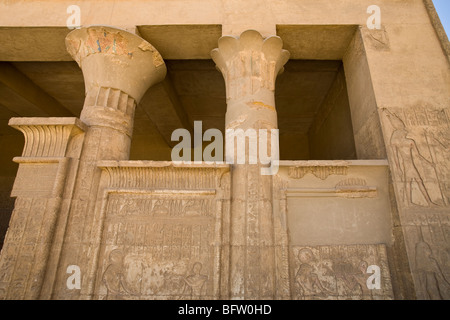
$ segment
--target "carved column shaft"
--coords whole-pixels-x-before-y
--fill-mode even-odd
[[[66,38],[67,50],[82,69],[86,88],[86,98],[80,118],[88,126],[81,156],[77,179],[75,183],[73,200],[71,204],[64,241],[63,253],[58,268],[56,291],[52,296],[56,298],[91,298],[91,289],[94,281],[91,269],[96,267],[96,257],[100,246],[95,236],[98,232],[95,228],[95,207],[98,202],[98,189],[101,171],[97,166],[98,160],[128,160],[132,136],[135,107],[149,87],[163,79],[166,74],[166,68],[161,56],[151,44],[136,35],[114,28],[98,26],[74,30]],[[67,277],[66,270],[69,265],[76,265],[80,267],[82,276],[82,290],[67,290],[64,282]]]
[[[276,297],[275,247],[272,205],[272,176],[261,174],[262,165],[260,159],[259,140],[258,134],[255,143],[259,146],[252,150],[250,144],[245,147],[246,164],[237,164],[238,145],[227,149],[226,159],[234,163],[232,167],[230,266],[230,299],[244,299],[253,298],[272,299]],[[264,40],[258,32],[250,30],[241,34],[240,38],[226,36],[219,39],[219,48],[212,51],[212,57],[225,78],[227,95],[226,129],[243,130],[254,129],[254,133],[259,134],[259,129],[265,129],[268,137],[267,150],[271,150],[271,144],[279,141],[270,141],[270,130],[278,128],[274,94],[276,77],[289,57],[289,53],[282,49],[282,40],[278,37],[270,37]],[[226,143],[234,144],[233,138],[227,135]],[[255,164],[250,163],[250,157],[257,160]]]

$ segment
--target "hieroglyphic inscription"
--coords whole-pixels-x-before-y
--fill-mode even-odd
[[[274,208],[278,207],[278,210],[274,210],[274,237],[276,245],[275,247],[276,279],[277,296],[281,299],[291,299],[291,285],[289,277],[289,243],[287,227],[287,202],[285,190],[288,188],[288,181],[284,179],[279,175],[275,175],[273,178],[273,191]]]
[[[37,243],[42,233],[41,226],[43,222],[43,218],[47,204],[47,199],[43,199],[23,198],[21,197],[16,200],[15,207],[12,217],[10,226],[6,238],[6,242],[0,256],[0,299],[27,299],[33,292],[33,284],[30,280],[34,267],[43,261],[36,261],[36,253],[37,249],[43,250],[44,246],[48,246],[48,243]]]
[[[214,242],[216,202],[214,195],[190,194],[137,194],[111,193],[108,200],[104,230],[102,241],[104,245],[101,254],[102,264],[100,269],[101,275],[97,280],[99,298],[116,299],[159,299],[176,298],[189,299],[212,298],[214,293],[213,280],[215,251]]]
[[[302,167],[298,166],[299,167],[289,167],[289,177],[295,179],[299,179],[303,178],[306,174],[310,173],[322,180],[324,180],[331,175],[347,175],[348,170],[348,166],[306,166]]]

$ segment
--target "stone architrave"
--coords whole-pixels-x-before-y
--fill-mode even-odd
[[[278,285],[276,271],[275,244],[272,202],[272,176],[261,174],[262,165],[258,156],[252,153],[249,147],[245,149],[246,164],[237,164],[235,160],[231,170],[232,182],[231,200],[230,271],[229,290],[231,299],[273,299],[282,297],[277,291]],[[258,134],[259,129],[268,129],[267,136],[270,137],[270,129],[277,129],[277,117],[274,92],[276,78],[289,58],[289,52],[282,49],[283,45],[281,38],[274,36],[264,39],[258,31],[249,30],[242,33],[239,38],[226,36],[219,39],[218,48],[211,52],[212,57],[225,80],[227,98],[226,129],[241,130],[255,129]],[[226,159],[232,162],[237,153],[231,154],[230,150],[240,152],[234,148],[227,148]],[[268,141],[266,150],[271,150],[271,143],[276,143],[278,148],[278,141]],[[226,143],[234,144],[233,138],[227,135]],[[255,165],[249,162],[252,157],[258,159]]]

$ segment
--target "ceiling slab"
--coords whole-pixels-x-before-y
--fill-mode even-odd
[[[152,44],[160,53],[164,59],[211,59],[210,52],[215,48],[217,48],[218,40],[222,35],[222,29],[221,25],[155,25],[151,26],[148,25],[144,26],[136,26],[140,36]]]
[[[282,38],[284,45],[284,49],[288,50],[291,55],[291,59],[332,60],[341,60],[343,57],[357,29],[357,25],[276,25],[277,35]]]
[[[224,130],[225,123],[226,101],[225,83],[221,73],[215,67],[215,63],[211,60],[168,60],[166,62],[168,69],[168,73],[172,81],[174,89],[181,103],[189,118],[189,124],[193,127],[194,121],[202,121],[203,129],[216,128],[220,130]]]
[[[136,27],[136,33],[154,45],[165,59],[210,59],[210,51],[217,47],[218,40],[222,35],[222,26],[217,24],[193,25],[195,24],[181,25],[167,24],[169,25],[141,25]],[[341,60],[357,29],[357,25],[277,25],[276,29],[277,35],[283,39],[285,49],[291,52],[291,59]],[[65,37],[71,30],[66,27],[0,27],[0,61],[73,61],[65,48]]]
[[[180,128],[184,128],[192,131],[187,115],[184,110],[174,89],[169,76],[165,76],[167,77],[160,83],[150,88],[146,93],[140,103],[141,109],[146,113],[148,117],[154,124],[168,146],[174,147],[177,143],[177,142],[172,141],[171,138],[173,131]]]
[[[79,116],[84,103],[85,93],[84,78],[81,70],[75,61],[69,62],[15,62],[11,64],[25,75],[37,85],[63,105],[75,116]]]
[[[10,91],[10,96],[19,96],[31,104],[37,109],[43,112],[44,115],[49,116],[73,116],[73,114],[63,105],[32,81],[29,78],[8,62],[0,62],[0,82],[3,86],[5,90]],[[22,115],[26,112],[25,106],[16,105],[16,108],[10,110]]]

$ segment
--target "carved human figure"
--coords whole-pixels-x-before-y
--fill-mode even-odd
[[[119,295],[126,293],[130,293],[128,289],[127,289],[124,272],[124,256],[122,251],[118,249],[110,251],[109,258],[109,264],[104,273],[102,279],[107,289],[107,297]]]
[[[300,263],[300,266],[295,276],[295,280],[298,285],[300,289],[300,296],[313,295],[317,295],[317,294],[325,296],[332,293],[332,292],[326,289],[322,284],[316,272],[315,274],[315,268],[310,264],[316,259],[312,251],[308,248],[303,248],[298,253],[298,259]]]
[[[355,290],[358,286],[361,291],[361,294],[364,296],[370,295],[370,291],[367,286],[367,277],[368,279],[367,273],[368,263],[363,260],[359,262],[358,268],[353,272],[345,272],[340,276],[343,280],[347,288],[351,291]]]
[[[439,205],[432,200],[422,177],[418,169],[418,165],[423,164],[434,166],[434,164],[423,157],[419,150],[415,141],[408,137],[408,132],[402,120],[395,115],[387,111],[387,116],[394,128],[395,129],[391,136],[390,143],[394,153],[394,161],[396,162],[396,166],[400,173],[405,186],[407,199],[409,204],[422,204],[419,199],[415,198],[413,190],[413,184],[416,183],[428,206],[433,205]]]
[[[201,296],[203,289],[203,287],[209,276],[201,274],[201,271],[203,267],[202,263],[198,262],[197,262],[193,264],[190,274],[184,279],[184,280],[186,284],[185,290],[184,290],[186,293],[186,289],[192,296]]]
[[[418,273],[420,282],[424,285],[427,298],[434,300],[448,299],[450,294],[450,284],[445,277],[437,261],[433,256],[432,250],[428,244],[422,240],[415,245],[415,257],[416,269]]]

